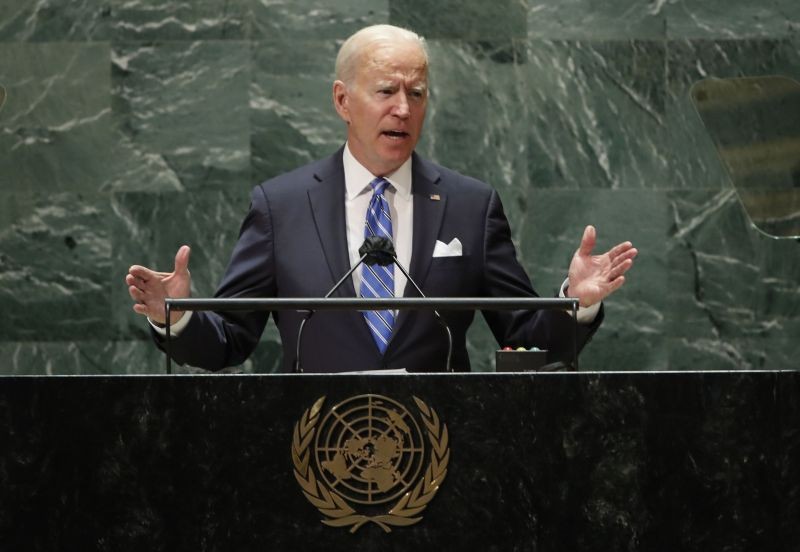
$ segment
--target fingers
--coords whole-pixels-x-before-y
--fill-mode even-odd
[[[135,286],[143,290],[148,281],[138,277],[130,273],[126,275],[125,280],[126,284],[130,286]]]
[[[161,273],[156,272],[146,267],[138,265],[134,265],[129,268],[128,274],[144,282],[160,277]]]
[[[633,265],[633,259],[627,259],[615,267],[610,271],[608,276],[608,280],[613,283],[615,281],[628,271]]]
[[[176,254],[175,260],[174,271],[177,274],[182,274],[188,272],[188,266],[191,250],[188,245],[181,246]]]
[[[619,244],[610,249],[607,254],[613,261],[616,257],[623,256],[623,259],[633,257],[624,256],[628,253],[633,252],[634,257],[639,251],[635,249],[630,241],[626,241]]]
[[[143,302],[144,291],[146,284],[143,280],[139,279],[130,274],[127,274],[125,280],[128,287],[128,291],[130,296],[136,303]]]
[[[625,282],[625,276],[619,276],[609,283],[609,289],[608,293],[609,295],[619,289]]]
[[[175,292],[177,288],[168,282],[175,281],[174,276],[179,276],[179,281],[189,281],[188,265],[191,249],[185,245],[179,248],[175,258],[174,273],[157,272],[140,265],[131,266],[125,278],[129,294],[134,301],[133,310],[138,314],[145,315],[157,322],[163,322],[163,316],[162,311],[165,297]],[[176,313],[178,319],[181,315]]]
[[[140,265],[132,265],[129,269],[129,274],[142,281],[147,282],[154,279],[162,279],[170,276],[171,273],[155,271]],[[191,250],[189,246],[185,245],[180,247],[176,254],[174,272],[188,272],[188,265]]]
[[[632,261],[638,254],[638,250],[631,247],[631,248],[615,256],[610,256],[611,264],[612,269],[627,261]]]
[[[126,283],[129,287],[129,292],[134,299],[139,300],[141,299],[138,297],[134,297],[134,293],[139,293],[143,294],[151,290],[155,284],[161,281],[158,277],[150,280],[144,280],[131,274],[127,274],[125,280]]]
[[[149,280],[144,280],[129,273],[125,279],[130,297],[134,301],[133,310],[138,314],[144,315],[152,318],[153,314],[151,311],[154,305],[160,311],[157,297],[154,293],[161,282],[161,278],[153,278]]]
[[[128,284],[128,291],[131,298],[134,302],[133,309],[135,313],[151,317],[151,307],[154,299],[147,289],[147,285],[140,282],[136,282],[134,277],[130,275],[126,276],[126,281]]]
[[[129,285],[128,289],[130,297],[136,302],[140,303],[144,302],[145,298],[145,292],[137,286],[133,285]]]
[[[596,244],[596,231],[594,227],[588,224],[585,229],[582,237],[580,246],[578,252],[582,255],[591,255],[592,252]]]
[[[147,304],[145,293],[133,286],[129,286],[129,294],[134,301],[133,310],[138,314],[151,317],[151,310],[149,305]]]

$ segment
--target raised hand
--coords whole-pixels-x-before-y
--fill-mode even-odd
[[[157,272],[145,267],[137,265],[131,266],[125,279],[129,293],[134,302],[133,309],[136,313],[144,315],[154,322],[165,325],[165,298],[186,298],[190,296],[191,288],[191,278],[188,266],[191,249],[185,245],[177,251],[173,272]],[[170,311],[170,323],[174,325],[183,315],[183,311]]]
[[[602,255],[591,255],[596,244],[596,229],[592,226],[587,226],[584,231],[580,246],[574,254],[569,269],[569,286],[567,296],[578,298],[582,307],[586,307],[597,303],[621,287],[625,281],[625,273],[633,266],[633,260],[638,252],[630,242],[624,242],[617,245]]]

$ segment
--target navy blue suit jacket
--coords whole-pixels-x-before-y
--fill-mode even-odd
[[[341,149],[332,156],[267,181],[252,190],[250,208],[216,297],[322,297],[350,268],[346,234],[344,173]],[[526,273],[517,260],[508,225],[498,194],[488,185],[425,160],[414,154],[412,163],[413,227],[412,257],[409,272],[428,297],[529,297],[536,296]],[[305,372],[323,372],[405,368],[411,371],[444,371],[447,348],[446,334],[430,312],[402,310],[397,317],[394,332],[385,354],[381,355],[360,312],[318,311],[305,327],[301,357]],[[180,336],[171,343],[175,361],[213,370],[242,363],[255,348],[270,313],[224,313],[196,312]],[[573,321],[567,313],[558,311],[504,311],[483,313],[499,345],[545,348],[568,359],[572,351]],[[465,335],[475,315],[472,311],[442,312],[452,330],[454,350],[451,363],[456,370],[470,370]],[[296,341],[301,314],[283,311],[273,313],[283,342],[283,371],[291,372],[295,359]],[[436,240],[448,243],[458,237],[464,249],[461,257],[432,257]],[[602,310],[593,324],[579,327],[579,347],[583,346],[601,323]],[[339,290],[338,297],[356,297],[351,278]],[[418,295],[409,283],[404,295]]]

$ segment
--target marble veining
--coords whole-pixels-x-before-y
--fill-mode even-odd
[[[431,98],[420,153],[454,169],[490,182],[500,192],[520,258],[541,295],[553,294],[565,277],[566,265],[586,223],[597,225],[601,247],[631,238],[642,252],[625,288],[606,302],[606,323],[581,358],[584,370],[797,368],[795,336],[800,332],[797,243],[772,240],[752,229],[688,95],[698,78],[781,74],[800,80],[799,5],[795,0],[714,3],[685,0],[519,1],[348,0],[334,3],[311,0],[202,0],[198,1],[96,0],[18,2],[0,0],[0,82],[9,92],[0,119],[0,347],[12,357],[12,373],[161,373],[163,357],[150,347],[147,326],[132,311],[122,279],[129,264],[142,263],[168,270],[179,245],[192,244],[196,294],[211,295],[224,269],[254,184],[336,150],[345,131],[330,102],[334,53],[345,37],[363,25],[382,22],[411,26],[427,37],[431,60]],[[279,339],[271,325],[251,360],[228,371],[269,372],[279,366]],[[469,348],[476,371],[492,371],[495,341],[481,319],[470,332]]]

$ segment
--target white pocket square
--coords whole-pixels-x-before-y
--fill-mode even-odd
[[[437,239],[433,253],[433,258],[442,257],[459,257],[463,255],[461,241],[457,238],[453,238],[449,244],[445,244]]]

